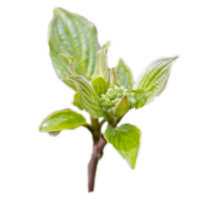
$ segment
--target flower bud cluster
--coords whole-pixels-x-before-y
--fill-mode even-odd
[[[122,86],[118,87],[116,84],[113,88],[109,88],[106,94],[102,94],[101,97],[101,104],[103,108],[103,110],[112,114],[113,112],[114,114],[114,109],[117,103],[121,100],[124,95],[127,95],[129,100],[130,107],[133,108],[136,102],[135,98],[134,97],[134,92],[129,91],[131,90],[126,89]]]

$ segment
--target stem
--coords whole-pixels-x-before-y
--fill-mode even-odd
[[[88,191],[91,192],[94,190],[95,176],[98,162],[101,157],[102,159],[103,154],[103,150],[107,142],[106,141],[102,134],[101,133],[100,138],[98,144],[94,144],[93,147],[93,151],[91,159],[88,165]]]

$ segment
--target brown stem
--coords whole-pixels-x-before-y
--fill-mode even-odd
[[[97,164],[99,160],[103,155],[103,150],[107,142],[106,141],[102,134],[101,134],[98,144],[94,144],[93,147],[93,151],[91,159],[88,165],[88,191],[91,192],[94,190],[95,176],[96,172]]]

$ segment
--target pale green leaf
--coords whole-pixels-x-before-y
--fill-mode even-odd
[[[102,116],[103,116],[103,111],[101,107],[101,103],[99,98],[97,94],[93,88],[92,84],[84,77],[80,75],[78,76],[72,76],[68,77],[68,79],[73,81],[77,83],[78,83],[79,88],[78,91],[79,97],[79,101],[82,107],[94,118],[98,118]]]
[[[66,129],[73,129],[75,128],[86,124],[86,120],[85,119],[82,115],[75,112],[76,111],[68,110],[62,110],[53,113],[46,118],[41,124],[39,129],[43,132],[57,132]]]
[[[114,111],[115,115],[119,117],[123,116],[124,114],[128,112],[130,108],[129,101],[127,95],[124,95],[120,101],[116,104]]]
[[[147,100],[147,96],[146,93],[142,92],[144,91],[139,90],[138,91],[134,91],[134,107],[137,109],[142,107],[146,104]]]
[[[132,73],[128,66],[126,66],[126,65],[122,59],[120,59],[115,69],[117,78],[120,85],[123,86],[124,86],[124,88],[131,90],[133,86],[133,78]]]
[[[110,71],[107,65],[107,51],[110,44],[110,42],[106,43],[102,48],[102,49],[99,50],[96,55],[96,61],[95,72],[94,76],[95,78],[97,77],[101,77],[107,82],[105,83],[109,83],[110,73],[109,75]]]
[[[83,110],[83,108],[80,103],[79,101],[79,97],[78,92],[74,94],[74,100],[73,105],[77,107],[81,110]]]
[[[95,57],[97,52],[100,48],[97,39],[97,32],[95,26],[84,18],[78,15],[64,10],[60,8],[56,8],[54,11],[54,16],[49,26],[48,37],[49,44],[50,50],[50,54],[54,67],[59,78],[69,86],[75,90],[74,83],[65,78],[71,75],[69,70],[68,63],[64,58],[60,56],[60,52],[65,55],[75,57],[75,70],[78,75],[84,75],[88,80],[92,80],[91,77],[93,75],[95,66]]]
[[[100,98],[101,96],[101,95],[106,93],[108,88],[108,85],[102,77],[98,77],[92,81],[92,84],[94,89],[98,95]]]
[[[108,127],[105,132],[104,135],[105,139],[114,146],[117,151],[127,160],[132,169],[136,168],[135,167],[136,160],[140,143],[140,130],[135,126],[128,124],[124,124],[117,128]]]
[[[149,91],[151,90],[151,92],[147,99],[146,104],[149,103],[164,90],[168,80],[172,63],[179,57],[173,57],[171,58],[161,59],[154,62],[149,66],[144,71],[137,80],[133,87],[134,90],[142,90],[145,92]],[[153,88],[154,86],[154,89],[152,90],[151,89]]]
[[[113,85],[115,85],[119,86],[119,82],[118,82],[115,70],[115,68],[112,68],[110,71],[111,75],[110,80],[110,86],[113,87],[115,86]]]
[[[67,62],[69,66],[69,70],[71,74],[71,75],[76,76],[77,74],[75,70],[75,63],[74,65],[75,61],[75,58],[71,56],[65,56],[64,54],[60,54]]]

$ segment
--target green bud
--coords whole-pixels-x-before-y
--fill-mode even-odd
[[[118,93],[120,94],[117,94],[117,97],[122,97],[122,94]]]
[[[116,85],[114,85],[114,89],[117,90],[119,87]]]
[[[113,99],[115,99],[117,95],[115,94],[117,93],[112,93],[114,94],[108,94],[108,98],[112,100]]]
[[[123,95],[128,95],[128,89],[124,89],[123,91]]]
[[[112,88],[108,88],[107,93],[110,93],[108,92],[115,90]]]
[[[115,85],[111,88],[108,88],[106,94],[102,94],[101,97],[101,106],[102,106],[104,111],[110,113],[110,114],[114,114],[116,106],[122,98],[123,96],[127,96],[128,101],[130,106],[130,108],[134,108],[132,107],[138,108],[142,106],[146,102],[143,102],[144,95],[138,95],[138,92],[127,90],[129,89],[125,89],[123,86],[117,87],[119,86]]]
[[[143,107],[145,105],[146,101],[144,100],[141,101],[136,104],[136,107],[137,109]]]

